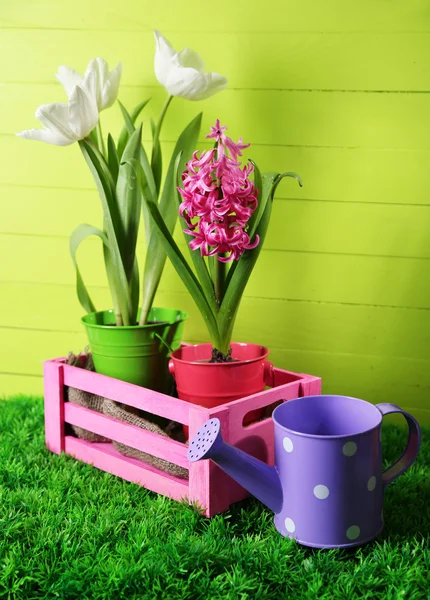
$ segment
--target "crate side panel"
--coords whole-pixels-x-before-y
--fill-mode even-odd
[[[94,444],[66,435],[65,442],[65,452],[76,459],[92,465],[100,469],[153,491],[179,501],[188,498],[188,486],[187,481],[164,473],[137,460],[125,457],[116,451],[111,444]]]
[[[131,447],[168,461],[188,469],[189,464],[186,456],[187,450],[186,445],[170,438],[159,434],[144,430],[136,426],[129,424],[110,416],[104,415],[84,407],[79,406],[70,402],[66,402],[64,408],[66,422],[93,432]]]
[[[188,424],[189,414],[189,404],[183,401],[164,394],[109,377],[96,373],[75,367],[64,365],[64,384],[73,387],[120,402],[139,409],[144,410],[153,414],[173,420],[183,424]]]

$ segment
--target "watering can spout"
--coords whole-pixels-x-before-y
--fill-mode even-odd
[[[210,458],[225,472],[276,514],[280,512],[283,504],[283,495],[282,488],[278,474],[275,468],[268,465],[237,448],[225,442],[222,438],[220,423],[219,419],[214,418],[207,421],[198,431],[190,442],[188,452],[188,461],[193,462],[204,459]]]

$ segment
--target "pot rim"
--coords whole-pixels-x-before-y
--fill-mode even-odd
[[[181,318],[174,321],[165,320],[161,321],[156,321],[152,323],[144,325],[123,325],[119,327],[115,326],[120,330],[133,330],[152,329],[163,326],[176,324],[185,321],[188,317],[188,313],[180,309],[176,309],[163,307],[152,307],[155,309],[164,310],[168,310],[176,313],[177,317],[179,314]],[[107,310],[95,311],[84,315],[80,320],[82,324],[86,327],[98,329],[113,331],[112,324],[103,325],[86,321],[86,318],[90,315],[94,315],[108,313],[114,314],[114,309],[105,309]]]
[[[206,367],[220,367],[224,366],[231,367],[259,361],[263,360],[267,360],[270,351],[267,347],[260,344],[241,342],[232,342],[230,346],[240,346],[257,347],[261,348],[262,352],[260,356],[249,359],[237,360],[230,362],[217,362],[219,363],[202,362],[199,360],[184,360],[175,356],[176,352],[182,351],[182,347],[173,351],[170,358],[172,360],[179,363],[186,364],[200,365]],[[207,342],[208,343],[194,344],[189,344],[186,348],[195,348],[203,346],[213,347],[211,343]]]

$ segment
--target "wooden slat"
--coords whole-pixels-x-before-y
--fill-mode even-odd
[[[63,367],[53,362],[44,362],[44,418],[45,440],[46,447],[52,452],[60,454],[64,451],[64,410],[63,385],[64,381],[63,374]]]
[[[265,242],[265,249],[280,250],[363,254],[370,255],[430,258],[430,237],[424,234],[430,227],[430,211],[428,206],[355,203],[347,203],[285,199],[277,198],[274,204],[269,230]],[[2,217],[0,233],[64,237],[63,245],[68,247],[68,239],[74,227],[82,222],[88,222],[98,227],[102,226],[102,207],[96,191],[37,188],[31,191],[32,201],[27,203],[29,188],[4,186],[0,190],[0,194],[7,199],[8,209]],[[176,239],[184,249],[183,237],[177,225]],[[92,247],[97,253],[99,241],[95,239]],[[139,253],[144,251],[141,245]],[[24,204],[27,210],[22,210]]]
[[[427,357],[430,332],[430,311],[390,307],[364,306],[349,304],[292,301],[276,299],[262,299],[245,296],[241,304],[234,330],[235,340],[264,344],[270,347],[281,347],[285,345],[300,351],[314,350],[332,353],[368,354],[379,356],[423,359]],[[80,322],[82,311],[71,286],[39,286],[31,284],[0,284],[0,326],[13,328],[3,329],[3,335],[7,337],[17,335],[16,328],[21,329],[20,335],[26,335],[22,328],[54,331],[52,338],[59,353],[67,353],[69,348],[61,346],[61,335],[76,335],[79,342],[70,340],[70,349],[77,351],[85,346],[85,337],[83,327]],[[159,306],[179,307],[187,311],[189,316],[185,323],[184,335],[188,340],[208,339],[204,323],[188,293],[165,290],[158,293],[155,304]],[[97,304],[100,308],[108,305],[108,295],[105,289],[106,302]],[[28,298],[32,298],[32,310],[28,312]],[[54,348],[49,352],[48,356],[53,356]]]
[[[292,31],[287,34],[276,30],[276,20],[272,20],[272,31],[260,32],[258,22],[254,19],[253,31],[223,33],[221,43],[218,28],[211,27],[201,32],[194,24],[192,32],[182,33],[163,31],[177,50],[187,46],[199,52],[204,59],[208,70],[218,72],[226,76],[234,88],[377,90],[429,90],[428,72],[430,59],[428,33],[413,32],[395,33],[365,33],[347,34],[341,31],[330,33]],[[130,85],[156,85],[153,69],[153,60],[155,45],[152,30],[148,27],[147,31],[113,31],[108,34],[103,31],[57,30],[35,29],[2,31],[3,46],[14,60],[2,60],[2,82],[51,82],[58,65],[66,64],[82,72],[92,57],[103,56],[112,66],[121,60],[124,65],[124,83]]]
[[[323,393],[335,393],[358,396],[373,402],[393,402],[403,406],[429,409],[430,385],[430,361],[424,353],[422,359],[368,354],[354,354],[354,339],[351,340],[351,352],[332,352],[311,349],[299,350],[289,346],[288,334],[282,341],[282,348],[271,347],[270,359],[278,367],[297,372],[303,372],[323,377]],[[85,335],[79,336],[75,334],[14,330],[12,335],[8,335],[8,344],[0,350],[0,359],[5,371],[17,375],[21,373],[38,375],[42,373],[42,362],[47,359],[66,355],[69,349],[82,350],[86,342]],[[203,341],[195,340],[185,337],[185,341]],[[35,393],[39,389],[35,380]],[[253,326],[249,323],[248,330]]]
[[[428,269],[428,260],[415,258],[395,258],[341,254],[272,251],[267,249],[262,252],[247,287],[247,295],[257,297],[392,306],[400,306],[414,308],[430,308]],[[13,260],[3,261],[0,266],[0,281],[74,285],[75,277],[73,266],[65,240],[20,236],[0,236],[0,252],[2,256],[13,256]],[[92,251],[93,247],[88,246],[81,250],[80,258],[84,280],[98,286],[106,286],[105,274],[101,252]],[[162,289],[168,288],[175,291],[183,291],[185,287],[168,260],[163,277]]]
[[[400,149],[430,149],[427,132],[430,125],[430,112],[427,94],[344,93],[338,92],[329,93],[314,91],[248,90],[229,89],[199,104],[175,98],[169,109],[162,132],[162,140],[175,140],[185,125],[200,111],[204,111],[199,145],[206,141],[205,136],[218,116],[228,128],[229,135],[236,140],[240,136],[253,145],[246,155],[254,156],[254,144]],[[64,100],[64,91],[59,83],[51,85],[8,84],[3,87],[0,99],[0,112],[9,116],[0,124],[0,134],[13,134],[22,130],[40,126],[33,113],[40,104]],[[120,94],[121,101],[130,109],[144,98],[152,98],[142,114],[145,140],[151,139],[149,123],[150,116],[157,118],[165,98],[164,88],[123,87]],[[114,106],[102,113],[103,130],[117,137],[123,123],[122,116],[118,107]],[[56,151],[61,155],[63,148]]]
[[[81,461],[91,464],[100,469],[129,481],[140,485],[151,490],[168,496],[177,500],[185,499],[188,495],[188,485],[182,480],[176,477],[163,473],[152,467],[138,460],[126,457],[117,452],[112,444],[95,444],[69,436],[65,437],[65,452]]]
[[[189,404],[181,400],[125,382],[113,379],[106,376],[81,369],[76,369],[70,366],[64,365],[64,385],[75,387],[79,389],[111,399],[165,418],[173,418],[180,423],[187,424],[189,417]],[[96,422],[97,420],[97,415],[93,415]]]
[[[247,32],[251,33],[280,31],[285,32],[308,31],[323,32],[330,31],[357,32],[428,31],[430,13],[428,4],[420,0],[410,0],[406,3],[401,0],[391,0],[388,11],[386,3],[372,0],[361,0],[360,4],[352,0],[327,0],[322,5],[311,0],[267,0],[263,7],[256,6],[256,11],[250,9],[249,0],[219,0],[216,6],[217,14],[222,15],[217,24],[217,33],[232,32]],[[203,4],[193,11],[191,24],[188,12],[174,0],[163,0],[155,3],[149,0],[111,0],[108,5],[102,0],[93,0],[89,3],[84,0],[78,0],[68,5],[56,0],[46,0],[42,3],[34,0],[22,0],[18,3],[11,2],[4,5],[0,15],[0,27],[54,29],[89,29],[113,31],[117,30],[146,32],[153,27],[180,32],[185,44],[189,30],[208,32],[213,32],[213,6]]]
[[[284,349],[272,348],[270,358],[277,365],[297,372],[306,371],[322,377],[323,384],[322,389],[324,393],[331,393],[349,395],[365,399],[374,403],[383,402],[392,402],[412,411],[416,408],[430,410],[429,398],[430,384],[430,361],[426,359],[420,360],[398,359],[382,356],[359,356],[352,354],[334,354],[322,352],[308,351],[299,352],[293,349]]]
[[[136,426],[122,422],[118,419],[97,413],[88,409],[69,402],[64,403],[65,422],[84,428],[107,438],[134,448],[188,469],[189,463],[187,456],[187,447],[179,442],[142,429]],[[170,412],[169,417],[175,419],[174,415]]]
[[[39,370],[39,375],[32,375],[8,373],[0,372],[0,398],[7,399],[13,396],[26,396],[26,397],[34,395],[42,396],[43,392],[43,384],[42,369]]]
[[[299,188],[294,180],[286,180],[281,183],[277,192],[278,196],[284,198],[387,203],[430,204],[428,189],[430,189],[429,151],[387,151],[363,149],[318,148],[275,146],[255,146],[251,155],[262,171],[274,171],[281,172],[293,170],[301,174],[305,187]],[[10,136],[0,136],[0,154],[3,159],[3,167],[0,172],[0,184],[25,185],[31,199],[31,187],[46,187],[95,190],[95,185],[77,145],[60,148],[46,144],[24,140]],[[173,145],[169,143],[163,145],[165,156],[171,156]]]

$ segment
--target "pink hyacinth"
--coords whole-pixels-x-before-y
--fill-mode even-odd
[[[216,147],[208,151],[202,151],[200,158],[195,151],[193,157],[187,164],[187,168],[182,175],[183,187],[178,189],[183,199],[179,209],[180,214],[189,227],[184,231],[194,238],[189,244],[193,250],[199,249],[202,256],[218,256],[219,261],[226,262],[239,259],[244,251],[255,248],[259,242],[258,235],[251,241],[246,231],[249,219],[258,205],[256,188],[250,177],[254,169],[250,163],[241,168],[241,163],[237,160],[242,154],[242,150],[249,147],[249,144],[244,144],[240,138],[236,145],[224,132],[227,128],[217,119],[215,125],[206,137],[215,139]]]

